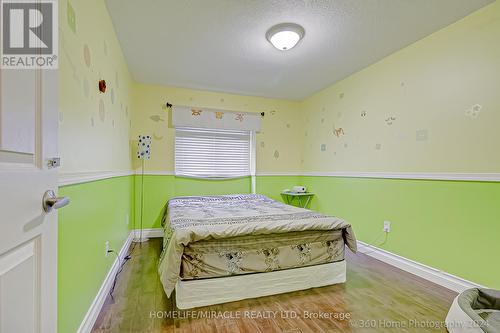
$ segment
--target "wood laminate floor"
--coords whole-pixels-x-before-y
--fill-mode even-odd
[[[161,248],[161,239],[153,239],[146,243],[135,246],[132,251],[132,258],[125,266],[118,279],[113,298],[108,297],[100,313],[93,329],[92,333],[165,332],[212,332],[216,333],[231,332],[365,332],[445,332],[444,321],[449,307],[456,293],[362,254],[353,254],[347,251],[347,282],[343,284],[278,295],[246,300],[200,308],[188,312],[173,308],[172,302],[164,294],[157,272],[157,263]],[[166,318],[169,314],[179,318]],[[194,314],[203,318],[193,318]]]

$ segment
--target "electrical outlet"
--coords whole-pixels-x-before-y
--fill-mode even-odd
[[[109,241],[106,241],[105,244],[105,252],[106,250],[105,254],[105,257],[108,257],[109,253]]]
[[[387,233],[389,233],[391,229],[391,222],[389,221],[384,221],[383,231]]]

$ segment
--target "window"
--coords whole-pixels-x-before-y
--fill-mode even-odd
[[[255,170],[254,166],[254,155],[253,132],[242,130],[228,130],[188,128],[176,127],[175,148],[175,174],[179,176],[195,177],[200,178],[233,178],[253,175]]]

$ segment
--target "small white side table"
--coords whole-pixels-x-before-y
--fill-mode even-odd
[[[294,201],[298,201],[299,207],[303,208],[307,207],[310,201],[315,194],[310,192],[301,193],[288,191],[284,191],[280,194],[284,197],[285,203],[289,204],[293,204]]]

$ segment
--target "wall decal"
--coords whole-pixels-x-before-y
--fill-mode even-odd
[[[333,130],[334,135],[338,137],[339,139],[340,137],[341,136],[345,135],[345,133],[343,129],[344,128],[334,128],[334,132]]]
[[[158,115],[153,115],[149,117],[152,121],[157,122],[163,121],[165,120]]]
[[[427,141],[428,139],[428,130],[426,129],[416,130],[416,141]]]
[[[327,147],[327,145],[325,144],[321,144],[320,149],[322,152],[326,151]]]
[[[67,3],[67,21],[71,31],[73,31],[73,33],[76,33],[76,14],[73,7],[69,1]]]
[[[223,117],[223,114],[225,113],[222,112],[215,112],[215,116],[217,120],[218,118],[220,121]]]
[[[274,110],[272,110],[270,111],[271,115],[275,115],[276,113],[276,111]]]
[[[244,118],[244,114],[240,113],[237,113],[235,117],[235,120],[242,122],[243,122]]]
[[[343,92],[339,94],[339,98],[341,99],[344,98],[344,93]]]
[[[275,150],[274,155],[273,156],[277,159],[278,159],[280,155],[278,150]]]
[[[86,65],[86,66],[90,68],[91,64],[91,56],[89,46],[86,44],[85,44],[83,49],[83,53],[84,61]]]
[[[360,115],[362,116],[360,117],[366,117],[367,113],[366,111],[362,111]]]
[[[324,123],[325,119],[323,118],[321,118],[321,123]]]
[[[286,125],[287,128],[291,128],[291,126],[289,123],[287,124]]]
[[[308,132],[306,131],[304,135],[306,138],[308,136]]]
[[[98,81],[98,88],[101,93],[105,93],[106,91],[106,81],[101,79],[101,80]]]
[[[377,150],[381,150],[382,146],[382,144],[378,143],[375,145],[375,149]]]
[[[260,147],[263,148],[265,147],[265,142],[263,141],[260,142]]]
[[[104,122],[105,118],[105,108],[104,101],[101,99],[100,98],[99,105],[99,120],[100,118],[101,122]]]
[[[192,116],[200,116],[202,112],[202,110],[195,109],[191,109],[192,113]]]
[[[405,85],[405,82],[401,82],[400,85],[402,87],[406,86]]]
[[[162,140],[164,137],[165,136],[159,136],[154,133],[153,134],[153,139],[157,140],[158,141]]]
[[[397,118],[392,116],[387,118],[386,117],[385,121],[387,125],[392,125],[395,121],[396,119]]]
[[[474,119],[478,117],[479,117],[480,112],[482,108],[483,107],[479,104],[475,104],[470,108],[465,111],[465,115],[469,117]]]

